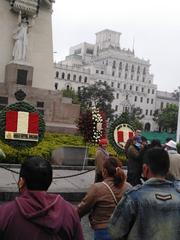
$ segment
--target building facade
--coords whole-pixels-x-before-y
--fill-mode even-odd
[[[171,93],[161,92],[157,90],[157,85],[153,83],[153,76],[150,72],[150,61],[148,60],[141,59],[135,56],[134,50],[120,48],[120,37],[121,33],[110,30],[103,30],[103,31],[96,33],[96,44],[90,44],[85,42],[70,48],[70,53],[65,60],[55,64],[54,71],[54,86],[56,90],[68,89],[72,89],[76,91],[83,86],[87,86],[98,81],[106,82],[108,84],[114,89],[114,100],[112,104],[116,114],[118,115],[125,111],[130,111],[134,108],[140,107],[143,117],[142,121],[144,129],[154,131],[152,130],[157,130],[157,126],[153,120],[153,114],[156,109],[161,109],[165,107],[166,103],[173,103],[177,104],[177,101]]]

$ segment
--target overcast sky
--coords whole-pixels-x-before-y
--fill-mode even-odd
[[[133,43],[133,37],[135,40],[135,55],[140,58],[149,59],[151,64],[150,72],[154,75],[154,83],[158,85],[158,90],[170,91],[171,92],[180,86],[180,0],[89,0],[57,0],[54,5],[53,20],[53,30],[54,52],[54,57],[56,61],[63,60],[68,53],[71,46],[84,42],[95,43],[95,33],[104,29],[109,29],[123,33],[121,34],[120,43],[121,48],[128,48],[132,49]]]

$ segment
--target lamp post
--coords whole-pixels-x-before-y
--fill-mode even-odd
[[[180,141],[180,87],[178,87],[178,92],[179,96],[178,94],[179,99],[179,103],[178,107],[179,105],[178,110],[178,114],[177,127],[176,138],[176,142],[179,143]]]

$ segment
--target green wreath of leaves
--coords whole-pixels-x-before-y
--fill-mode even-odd
[[[34,107],[28,103],[21,101],[23,102],[18,102],[14,104],[9,105],[1,110],[0,113],[0,138],[4,143],[9,145],[15,148],[20,148],[18,149],[25,148],[30,148],[36,146],[44,138],[45,128],[45,123],[42,114]],[[5,135],[6,117],[6,112],[11,110],[16,111],[31,112],[35,112],[39,114],[39,141],[37,142],[30,141],[12,140],[5,139]]]
[[[125,151],[121,148],[119,146],[116,142],[114,138],[114,131],[118,125],[123,124],[123,123],[131,125],[134,129],[136,128],[135,123],[130,119],[129,115],[125,112],[123,113],[122,113],[120,117],[119,117],[111,124],[109,129],[108,136],[109,141],[113,148],[117,153],[117,154],[121,155]]]

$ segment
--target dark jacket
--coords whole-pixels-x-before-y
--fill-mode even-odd
[[[60,195],[50,194],[43,191],[26,191],[18,197],[13,201],[0,206],[0,239],[3,240],[45,240],[49,239],[56,240],[62,239],[69,240],[83,240],[82,231],[80,223],[79,217],[76,212],[72,205],[64,200]]]

